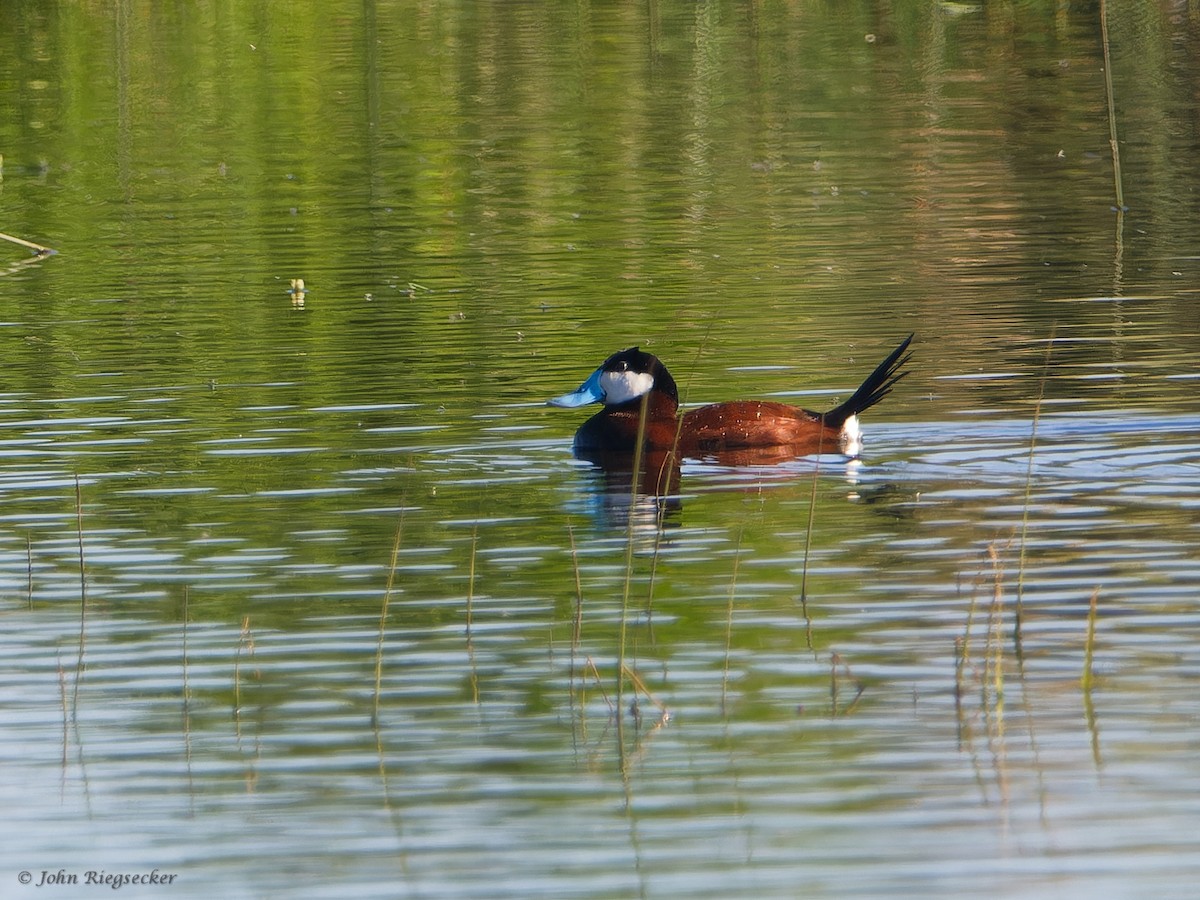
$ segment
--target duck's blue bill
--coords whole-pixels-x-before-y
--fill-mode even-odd
[[[547,401],[548,405],[566,408],[574,408],[605,400],[605,393],[599,384],[603,369],[597,369],[577,390],[551,399]]]

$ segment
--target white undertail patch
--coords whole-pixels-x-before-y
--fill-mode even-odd
[[[844,423],[839,437],[841,452],[852,459],[856,459],[862,454],[862,431],[857,415],[851,415]]]

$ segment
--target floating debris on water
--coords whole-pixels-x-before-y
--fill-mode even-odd
[[[292,299],[292,305],[296,308],[303,308],[305,305],[305,298],[307,291],[303,278],[293,278],[290,283],[290,288],[288,292]]]

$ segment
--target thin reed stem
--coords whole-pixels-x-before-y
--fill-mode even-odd
[[[963,700],[965,687],[964,674],[966,665],[965,648],[965,638],[956,636],[954,640],[955,666],[954,702],[958,729],[958,738],[961,745],[964,731],[964,721]]]
[[[806,526],[805,541],[803,553],[803,566],[801,575],[800,594],[800,601],[807,617],[807,587],[812,536],[815,519],[815,511],[820,468],[820,460],[824,431],[823,426],[818,436],[817,454],[814,461],[810,492],[810,500]],[[812,649],[810,635],[809,649]]]
[[[1004,578],[997,548],[993,544],[988,550],[994,569],[993,594],[989,617],[985,655],[984,701],[983,707],[987,728],[988,744],[992,752],[996,773],[996,782],[1003,809],[1007,810],[1009,792],[1006,759],[1005,675],[1003,627]],[[991,689],[990,704],[986,696],[989,684]]]
[[[405,508],[403,499],[390,556],[390,563],[381,608],[376,653],[374,679],[374,695],[372,720],[378,726],[381,697],[381,688],[384,650],[387,623],[395,576],[398,564],[398,558],[402,544]]]
[[[468,585],[466,603],[466,641],[469,649],[471,646],[472,640],[473,607],[474,589],[476,577],[476,563],[478,540],[478,525],[475,525],[472,530],[471,546],[469,560]]]
[[[1088,616],[1083,669],[1081,677],[1081,687],[1085,693],[1090,693],[1094,682],[1093,664],[1095,636],[1100,588],[1097,586],[1091,595],[1090,599]]]
[[[1104,65],[1104,71],[1110,139],[1110,147],[1113,164],[1114,189],[1116,202],[1115,211],[1114,262],[1113,271],[1114,293],[1120,295],[1123,278],[1123,236],[1124,216],[1127,209],[1123,195],[1123,184],[1116,117],[1106,0],[1100,0],[1100,18]]]
[[[71,717],[68,702],[68,695],[66,681],[66,673],[60,656],[57,660],[57,673],[62,713],[62,750],[61,763],[64,780],[69,760],[69,730]]]
[[[1056,323],[1051,330],[1047,346],[1032,423],[1025,481],[1019,549],[1014,620],[1014,639],[1015,651],[1019,661],[1023,659],[1022,632],[1024,621],[1024,580],[1026,565],[1027,542],[1038,429],[1048,376],[1051,356],[1056,335]]]
[[[617,731],[619,763],[623,773],[626,765],[624,746],[623,715],[623,685],[626,668],[627,615],[634,565],[636,508],[639,492],[644,451],[645,428],[650,394],[646,392],[641,399],[638,427],[632,465],[630,512],[626,526],[626,547],[625,572],[620,613],[617,676],[615,688],[615,695],[617,714]]]
[[[728,595],[725,640],[725,648],[721,692],[720,706],[723,715],[727,713],[727,700],[733,624],[733,616],[740,559],[740,553],[744,530],[744,526],[739,528],[735,546],[735,553]]]
[[[474,588],[476,577],[476,567],[478,540],[478,524],[472,528],[472,535],[468,579],[468,589],[466,605],[466,646],[470,667],[470,681],[473,701],[478,705],[480,697],[478,673],[475,661],[472,634]]]
[[[1099,769],[1102,764],[1102,759],[1099,732],[1092,691],[1094,680],[1094,672],[1093,667],[1095,636],[1100,588],[1098,585],[1093,592],[1090,599],[1085,646],[1085,656],[1081,682],[1085,717],[1091,740],[1092,753],[1094,765]]]
[[[836,717],[840,715],[845,716],[852,712],[857,706],[866,689],[866,684],[854,675],[849,665],[836,653],[831,653],[831,716]],[[838,707],[840,682],[838,674],[839,667],[841,669],[844,677],[850,680],[855,687],[855,694],[845,708],[839,711]]]
[[[672,476],[676,466],[680,461],[679,446],[683,424],[683,414],[677,414],[675,431],[671,446],[662,457],[655,482],[655,535],[647,580],[646,604],[645,609],[648,638],[653,643],[653,601],[663,536],[663,526],[668,506],[662,499],[674,488]],[[697,367],[712,328],[711,321],[696,351],[695,359],[687,371],[687,376],[680,384],[681,389],[679,402],[681,406],[686,403],[692,375]],[[642,448],[645,415],[648,407],[648,394],[643,399],[639,423],[638,450]],[[636,451],[633,477],[635,502],[641,474]]]
[[[839,697],[838,672],[838,666],[840,662],[840,657],[835,651],[830,658],[830,676],[831,680],[830,685],[831,713],[833,717],[837,716]]]
[[[567,530],[570,545],[575,591],[575,605],[570,650],[569,654],[568,685],[570,708],[575,710],[575,693],[576,661],[581,639],[583,598],[580,572],[579,567],[577,547],[572,526],[568,523]]]
[[[32,536],[27,534],[26,539],[27,573],[27,600],[30,611],[33,609],[34,601],[33,567],[32,548]]]
[[[1003,570],[1000,564],[998,552],[994,544],[989,547],[989,554],[993,567],[993,596],[990,610],[985,654],[986,666],[985,686],[990,683],[992,690],[992,707],[998,715],[1002,715],[1004,700],[1003,653],[1002,627],[1003,623]]]
[[[243,649],[249,646],[252,652],[253,645],[250,639],[250,616],[244,616],[241,623],[241,627],[237,649],[234,661],[234,707],[235,731],[240,739],[242,699],[241,674],[241,661]]]
[[[600,691],[601,696],[609,710],[610,714],[615,714],[616,708],[613,702],[605,691],[603,681],[594,660],[590,656],[586,659],[585,666],[585,671],[591,674],[593,681]],[[618,722],[621,717],[617,716]]]
[[[625,674],[630,681],[635,691],[643,696],[653,704],[660,713],[660,723],[666,723],[670,718],[669,710],[663,702],[651,692],[645,682],[635,670],[629,669]]]
[[[973,671],[977,671],[971,664],[971,641],[978,609],[978,593],[983,574],[981,569],[973,580],[962,640],[956,639],[956,647],[960,656],[959,668],[964,672],[969,666]]]
[[[1114,185],[1117,211],[1121,213],[1126,209],[1123,196],[1122,175],[1115,108],[1115,101],[1113,84],[1106,0],[1100,0],[1100,20],[1103,54],[1105,83],[1110,139],[1110,147],[1113,164]]]
[[[188,794],[190,803],[194,802],[194,795],[192,773],[192,755],[190,722],[189,644],[188,640],[189,606],[189,587],[184,584],[182,598],[182,621],[181,625],[182,641],[182,719],[186,770],[189,788]]]
[[[190,690],[188,677],[189,657],[188,631],[189,613],[189,591],[187,585],[184,585],[182,596],[182,619],[181,623],[182,645],[182,688],[183,714],[186,727],[190,714],[189,708]]]
[[[72,719],[76,720],[77,714],[79,690],[85,667],[86,616],[87,606],[86,573],[83,532],[83,516],[80,481],[77,473],[74,478],[76,516],[80,581],[80,617],[78,650],[72,696]]]

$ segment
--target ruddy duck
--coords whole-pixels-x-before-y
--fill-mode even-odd
[[[679,415],[678,386],[660,359],[635,347],[611,355],[577,390],[549,400],[548,404],[569,409],[603,401],[604,408],[581,425],[575,436],[575,451],[582,455],[632,452],[636,446],[641,411],[645,403],[644,447],[650,451],[675,451],[682,456],[737,455],[739,451],[753,451],[749,457],[775,460],[836,450],[853,458],[861,453],[861,433],[857,415],[881,401],[907,373],[900,371],[912,354],[907,352],[914,335],[909,335],[866,379],[848,399],[828,412],[820,413],[772,401],[734,401],[703,406]]]

